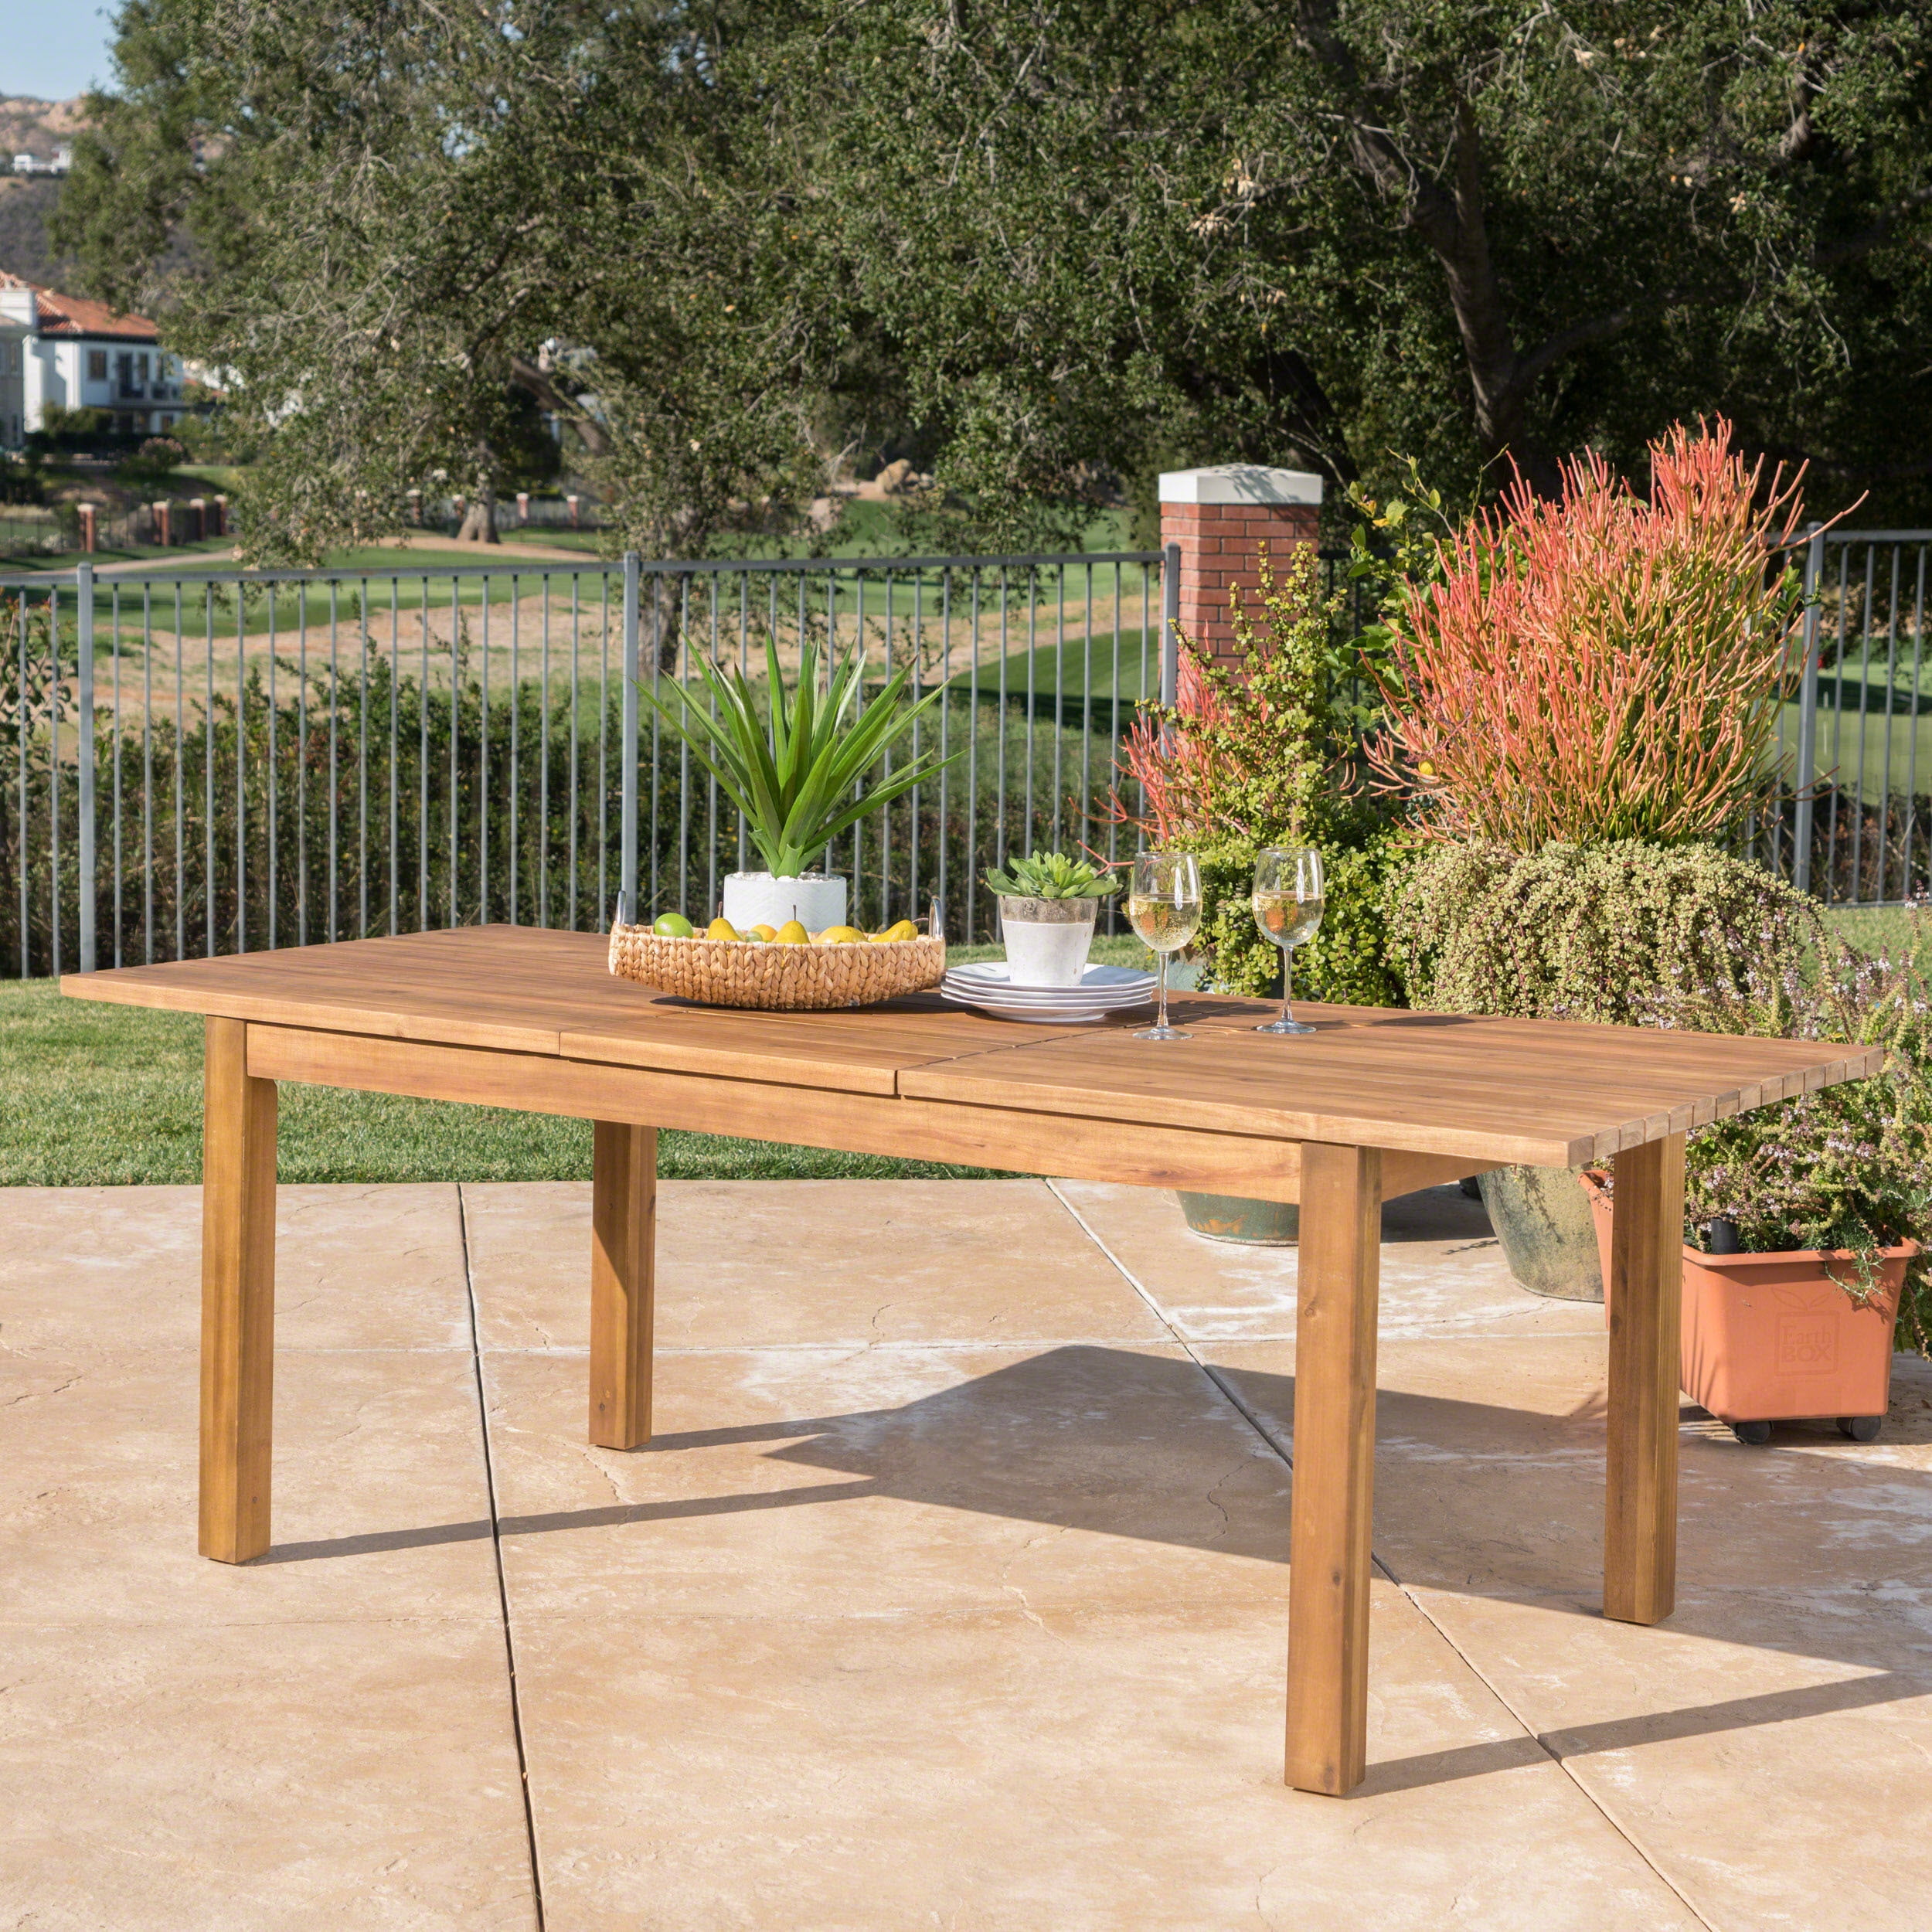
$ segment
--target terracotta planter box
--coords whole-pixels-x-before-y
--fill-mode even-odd
[[[1862,1307],[1838,1283],[1855,1264],[1849,1251],[1811,1251],[1712,1255],[1684,1247],[1680,1386],[1692,1399],[1743,1435],[1750,1424],[1799,1418],[1835,1418],[1859,1440],[1872,1440],[1889,1404],[1894,1323],[1906,1263],[1919,1250],[1910,1243],[1882,1252],[1879,1294]],[[1587,1175],[1583,1180],[1594,1212],[1604,1285],[1606,1324],[1611,1315],[1610,1261],[1614,1199]]]

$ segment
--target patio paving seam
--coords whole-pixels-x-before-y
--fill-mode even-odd
[[[1536,1746],[1563,1774],[1590,1805],[1696,1921],[1712,1932],[1723,1932],[1684,1893],[1642,1845],[1531,1724],[1492,1679],[1393,1571],[1386,1561],[1371,1549],[1372,1566],[1410,1602],[1454,1655],[1460,1658]],[[1229,1379],[1200,1358],[1193,1343],[1177,1329],[1154,1295],[1061,1191],[1058,1182],[1049,1179],[1046,1185],[1075,1222],[1203,1373],[1289,1469],[1294,1468],[1291,1450],[1239,1396]]]
[[[502,1531],[480,1336],[480,1330],[463,1183],[456,1184],[457,1219],[469,1321],[471,1353],[483,1457],[494,1566],[504,1648],[509,1696],[526,1832],[536,1932],[544,1932],[546,1921],[541,1866],[539,1859],[517,1675],[515,1648],[502,1552]]]
[[[1501,1687],[1456,1641],[1447,1627],[1434,1617],[1418,1597],[1391,1571],[1382,1558],[1376,1557],[1376,1563],[1521,1727],[1526,1733],[1563,1773],[1574,1787],[1699,1923],[1715,1932],[1723,1930],[1699,1909],[1630,1828],[1623,1823],[1584,1780],[1573,1770],[1566,1756],[1553,1749],[1545,1736],[1536,1730]]]

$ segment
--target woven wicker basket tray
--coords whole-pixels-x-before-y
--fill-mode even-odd
[[[819,1010],[862,1006],[940,984],[945,969],[946,943],[943,936],[882,943],[832,944],[794,944],[659,937],[645,927],[614,923],[610,937],[610,972],[675,995],[712,1005],[773,1010]]]

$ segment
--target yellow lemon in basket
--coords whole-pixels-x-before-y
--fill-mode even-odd
[[[720,917],[713,920],[705,934],[708,939],[716,940],[737,940],[741,936],[726,919]]]
[[[818,937],[818,944],[841,944],[866,942],[866,935],[847,924],[827,928]]]
[[[777,931],[774,937],[777,943],[787,944],[802,944],[810,943],[810,935],[801,923],[794,919],[786,922]]]
[[[889,943],[912,940],[921,937],[918,928],[910,920],[901,920],[886,930],[879,937],[883,941]]]
[[[774,941],[778,937],[777,930],[768,923],[760,923],[752,927],[746,936],[770,942]]]

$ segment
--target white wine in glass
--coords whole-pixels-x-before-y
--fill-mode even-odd
[[[1157,954],[1159,962],[1159,1003],[1156,1024],[1132,1036],[1142,1039],[1174,1040],[1192,1037],[1185,1030],[1168,1026],[1167,1015],[1167,978],[1168,956],[1189,943],[1200,924],[1202,907],[1198,862],[1192,854],[1149,852],[1137,855],[1132,863],[1128,903],[1128,919],[1138,936]]]
[[[1294,1019],[1290,1009],[1292,950],[1314,936],[1321,924],[1325,907],[1325,884],[1320,852],[1310,848],[1269,848],[1257,854],[1251,899],[1253,912],[1262,934],[1283,950],[1282,1010],[1279,1019],[1257,1028],[1256,1031],[1277,1035],[1311,1035],[1317,1029]]]

